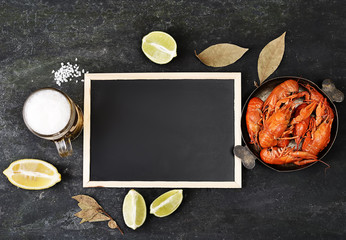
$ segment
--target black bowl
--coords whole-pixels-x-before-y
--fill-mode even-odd
[[[246,102],[244,106],[242,111],[241,122],[241,126],[242,136],[243,140],[250,151],[256,158],[266,166],[274,170],[281,172],[285,172],[301,170],[311,166],[317,162],[310,163],[305,165],[296,165],[292,163],[279,165],[269,164],[262,161],[260,157],[260,152],[255,148],[253,144],[250,144],[250,138],[247,130],[246,123],[246,112],[248,104],[250,99],[254,97],[259,97],[264,101],[273,89],[278,85],[287,80],[291,79],[296,80],[300,83],[305,84],[307,83],[311,85],[325,97],[326,97],[331,107],[335,114],[334,120],[332,124],[331,134],[330,141],[326,147],[318,155],[318,159],[321,160],[328,152],[331,148],[336,138],[338,130],[338,126],[339,122],[337,110],[334,104],[328,96],[313,82],[307,79],[299,77],[284,76],[271,79],[266,81],[259,87],[252,92]]]

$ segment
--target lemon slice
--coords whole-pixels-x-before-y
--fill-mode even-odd
[[[146,205],[145,201],[141,194],[140,194],[136,191],[132,189],[131,189],[125,197],[124,199],[123,206],[123,217],[126,225],[134,230],[142,225],[145,221],[147,212]]]
[[[182,194],[183,190],[172,190],[163,194],[154,200],[150,206],[150,213],[158,217],[163,217],[167,216],[171,214],[178,208],[181,203],[183,198]]]
[[[12,184],[20,188],[31,190],[39,190],[48,188],[54,185],[61,180],[61,176],[53,165],[47,162],[41,160],[33,159],[23,159],[12,162],[7,169],[3,171],[4,174]]]
[[[169,62],[175,57],[177,56],[177,45],[174,39],[168,34],[164,32],[158,31],[154,31],[143,37],[142,42],[142,50],[147,57],[152,61],[158,64],[165,64]]]

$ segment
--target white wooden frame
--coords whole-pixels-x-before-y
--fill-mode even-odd
[[[241,132],[240,128],[241,110],[241,73],[206,73],[202,72],[190,73],[171,73],[163,72],[161,73],[89,73],[85,74],[84,93],[84,136],[83,169],[83,187],[120,187],[143,188],[161,187],[164,188],[242,188],[242,166],[241,161],[238,157],[234,156],[235,160],[234,172],[235,180],[233,181],[202,182],[182,181],[90,181],[90,129],[91,125],[90,121],[91,105],[91,81],[98,80],[162,80],[187,79],[191,80],[195,79],[199,80],[203,79],[228,80],[234,80],[234,118],[234,124],[235,122],[234,131],[235,134],[234,145],[241,145]]]

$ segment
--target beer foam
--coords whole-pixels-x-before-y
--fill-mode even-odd
[[[71,116],[71,106],[67,98],[61,93],[57,91],[49,89],[44,89],[34,93],[26,100],[23,111],[23,116],[27,125],[34,131],[39,134],[46,135],[51,135],[59,132],[64,129],[67,125]]]

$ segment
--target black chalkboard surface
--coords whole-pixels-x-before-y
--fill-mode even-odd
[[[241,167],[238,160],[232,153],[234,145],[240,144],[240,73],[133,73],[131,74],[87,74],[85,78],[85,116],[84,161],[84,187],[98,186],[111,187],[241,187]]]

